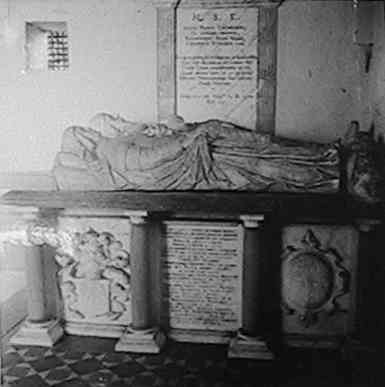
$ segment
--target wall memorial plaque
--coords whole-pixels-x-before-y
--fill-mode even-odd
[[[220,331],[235,331],[241,326],[241,281],[242,247],[243,236],[241,227],[235,223],[199,222],[183,222],[171,221],[164,224],[163,237],[162,265],[163,297],[164,306],[168,313],[169,324],[170,328],[189,329],[204,329]]]
[[[250,128],[255,128],[257,121],[258,57],[258,8],[191,9],[181,8],[177,14],[177,102],[178,114],[182,115],[187,121],[201,121],[212,118],[216,118],[228,121]]]
[[[279,0],[152,0],[157,7],[157,76],[158,80],[157,93],[158,121],[166,120],[170,115],[177,114],[183,116],[186,121],[201,121],[212,118],[230,121],[236,124],[268,133],[273,133],[275,124],[276,66],[277,38],[277,24]]]

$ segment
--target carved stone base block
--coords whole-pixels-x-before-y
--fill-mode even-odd
[[[284,343],[291,347],[306,348],[317,348],[334,349],[341,348],[344,340],[340,337],[336,336],[306,336],[298,334],[291,335],[284,335]]]
[[[59,320],[51,320],[44,323],[31,323],[27,321],[23,323],[20,329],[10,340],[10,344],[15,345],[33,345],[47,347],[51,347],[63,336],[64,332]]]
[[[126,326],[107,324],[88,323],[69,322],[67,321],[64,326],[64,329],[66,333],[74,335],[87,336],[103,337],[112,338],[120,338],[125,331],[126,330]]]
[[[169,338],[179,342],[185,342],[215,344],[225,344],[229,343],[230,339],[230,334],[227,332],[203,330],[179,329],[171,329],[167,334]]]
[[[166,337],[159,329],[135,330],[129,327],[121,337],[115,347],[115,350],[121,352],[151,353],[159,353],[166,341]]]
[[[263,360],[270,360],[274,358],[274,356],[267,346],[265,341],[260,337],[252,337],[241,334],[239,334],[231,340],[229,345],[228,352],[228,358],[245,358]]]

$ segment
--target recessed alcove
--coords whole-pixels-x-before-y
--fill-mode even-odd
[[[25,27],[25,67],[26,71],[45,70],[49,71],[66,70],[69,68],[69,56],[68,37],[67,22],[26,22]]]

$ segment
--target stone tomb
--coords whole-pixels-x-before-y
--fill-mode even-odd
[[[155,193],[137,192],[62,192],[9,193],[3,200],[25,222],[21,228],[2,234],[3,240],[24,245],[29,288],[28,319],[12,339],[13,344],[41,345],[52,346],[61,336],[64,329],[69,333],[120,338],[115,346],[117,351],[160,352],[166,334],[178,340],[229,343],[229,356],[269,359],[273,356],[266,339],[278,332],[292,345],[335,345],[353,335],[355,327],[357,240],[358,232],[354,225],[367,221],[376,223],[383,212],[349,208],[347,199],[339,196],[291,195],[226,192]],[[242,0],[182,1],[157,0],[158,41],[158,113],[160,121],[177,112],[190,121],[217,118],[272,133],[274,124],[277,1]],[[44,256],[56,256],[59,291],[57,312],[47,309],[49,295],[46,284],[56,279],[45,274]],[[266,266],[274,273],[266,276]],[[272,294],[278,285],[280,295]]]
[[[370,232],[381,220],[381,212],[373,208],[355,207],[354,202],[335,196],[259,194],[251,193],[145,193],[125,192],[51,193],[35,192],[9,192],[2,200],[21,222],[15,228],[1,234],[2,241],[24,246],[19,252],[25,255],[28,283],[28,319],[10,341],[15,344],[52,346],[65,332],[76,334],[117,338],[116,351],[159,353],[165,340],[165,335],[180,341],[229,343],[229,356],[270,359],[273,355],[265,339],[282,336],[288,345],[337,347],[354,335],[365,317],[357,314],[357,265],[371,250],[362,250],[378,239],[378,234]],[[57,281],[59,291],[55,310],[49,309],[52,285]],[[48,273],[45,267],[48,260],[57,262],[56,273]],[[361,294],[359,303],[361,310],[365,302]],[[299,220],[311,217],[311,224]],[[278,277],[280,295],[276,294]],[[371,218],[362,218],[366,212]]]

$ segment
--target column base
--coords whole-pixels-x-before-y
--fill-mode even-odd
[[[138,330],[128,327],[121,337],[117,343],[115,347],[115,351],[124,352],[149,353],[153,353],[155,354],[160,352],[166,341],[166,337],[158,328],[154,328],[143,330]]]
[[[184,329],[170,328],[167,334],[168,337],[178,342],[200,343],[211,344],[228,344],[230,340],[230,332],[218,331],[202,330],[188,329]]]
[[[264,339],[260,337],[252,337],[239,333],[235,338],[231,339],[228,350],[228,358],[244,358],[266,360],[270,360],[274,358],[273,354],[268,348]]]
[[[59,320],[54,319],[43,323],[34,323],[26,321],[24,322],[19,330],[10,340],[10,345],[21,345],[36,346],[51,347],[63,336],[64,332]]]

